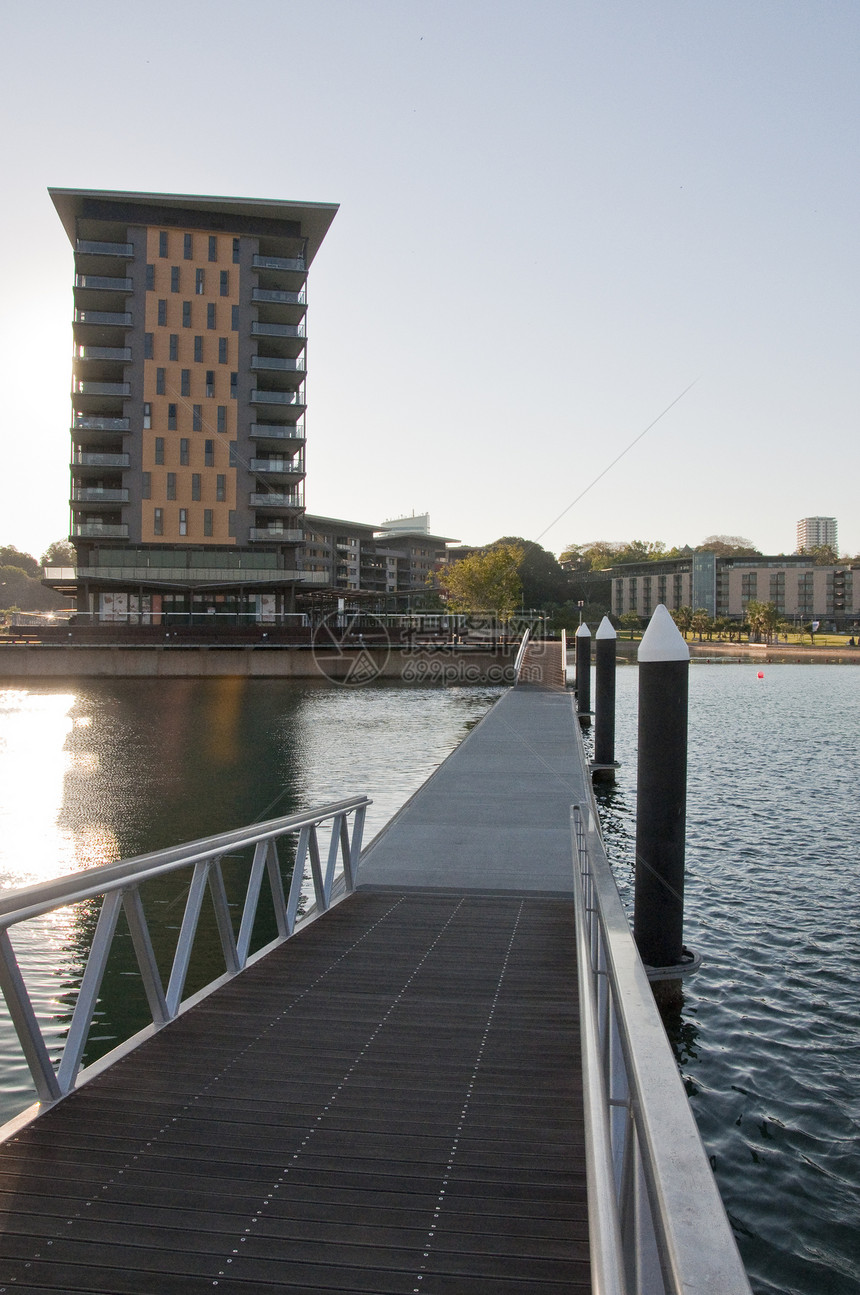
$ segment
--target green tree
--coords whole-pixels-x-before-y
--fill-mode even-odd
[[[699,642],[703,642],[704,633],[713,634],[713,621],[706,609],[701,607],[695,609],[692,613],[690,624],[691,630],[699,635]]]
[[[641,619],[638,612],[631,610],[622,614],[619,619],[621,628],[629,630],[631,641],[635,632],[640,630],[642,625]]]
[[[507,620],[520,604],[522,589],[519,568],[524,552],[519,546],[500,543],[471,555],[440,570],[438,574],[439,586],[450,608],[455,611],[493,611],[503,620]]]
[[[69,540],[61,539],[52,542],[41,556],[41,565],[45,567],[74,567],[76,563],[76,554],[74,546]]]
[[[718,556],[754,556],[759,555],[761,551],[754,546],[751,541],[742,536],[724,535],[712,535],[704,539],[695,551],[700,552],[706,551],[713,552]]]
[[[570,580],[568,574],[562,569],[554,555],[535,542],[518,537],[506,536],[496,541],[487,548],[518,549],[523,553],[517,568],[522,586],[521,602],[527,607],[544,609],[550,604],[563,602],[570,597]]]
[[[0,609],[6,610],[35,611],[51,611],[69,607],[69,602],[61,595],[45,587],[40,580],[31,576],[19,566],[0,566]]]
[[[14,545],[0,546],[0,567],[13,567],[22,570],[30,577],[41,577],[41,566],[31,554],[19,551]]]
[[[693,608],[683,605],[670,613],[678,628],[682,633],[685,639],[692,628],[693,612]]]

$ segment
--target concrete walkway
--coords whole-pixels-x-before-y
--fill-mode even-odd
[[[570,804],[587,801],[589,779],[571,692],[525,686],[507,692],[373,842],[363,856],[358,879],[359,887],[468,889],[572,895],[573,878],[570,833]]]

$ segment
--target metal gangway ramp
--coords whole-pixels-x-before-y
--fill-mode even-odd
[[[619,1295],[705,1291],[749,1295],[748,1285],[602,851],[572,698],[562,690],[531,685],[507,692],[357,861],[365,798],[0,896],[0,980],[45,1108],[8,1126],[0,1150],[0,1292],[144,1292],[149,1295],[283,1291],[403,1293],[413,1295],[553,1295],[586,1289]],[[105,897],[60,1065],[51,1062],[17,972],[7,927],[83,892]],[[110,1061],[77,1073],[119,908],[126,913],[154,1023]],[[193,867],[175,958],[166,989],[157,973],[138,888],[142,870]],[[208,991],[182,999],[190,942],[207,886],[214,902],[227,969]],[[237,933],[227,908],[219,860],[240,840],[253,846],[246,903]],[[254,904],[268,873],[279,931],[271,946],[249,956]],[[289,895],[282,889],[276,842],[286,833],[299,833]],[[315,910],[297,926],[305,865],[310,866]],[[647,1018],[639,1052],[622,999]],[[322,822],[331,824],[327,854]]]

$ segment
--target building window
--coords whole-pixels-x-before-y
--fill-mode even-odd
[[[202,430],[202,406],[198,404],[194,404],[192,407],[192,430],[198,432]]]
[[[156,394],[162,395],[165,394],[165,369],[159,366],[156,370]]]
[[[183,536],[187,535],[187,509],[183,508],[180,508],[179,513],[179,534]]]
[[[163,535],[163,508],[155,508],[154,511],[154,525],[153,523],[154,534],[159,536]]]
[[[144,338],[144,359],[153,359],[154,339],[152,332],[146,332]]]
[[[181,396],[186,397],[190,395],[190,369],[181,369],[181,377],[180,392]]]
[[[163,465],[165,460],[164,453],[165,442],[164,437],[155,437],[155,443],[154,460],[156,465]]]
[[[191,482],[191,495],[192,501],[201,501],[201,474],[193,472]]]
[[[176,430],[177,426],[177,407],[175,403],[169,403],[167,407],[167,424],[168,430]]]
[[[151,473],[147,471],[142,473],[141,498],[148,501],[151,497]]]
[[[189,466],[189,438],[180,438],[180,466]]]
[[[232,331],[239,331],[239,306],[234,304],[231,308],[231,327]]]
[[[169,361],[175,361],[178,359],[178,335],[174,334],[169,334]]]
[[[219,349],[218,362],[225,365],[228,361],[227,350],[227,340],[224,336],[219,339]]]
[[[217,406],[217,432],[220,434],[226,434],[226,406]]]
[[[145,430],[151,428],[151,403],[147,402],[143,404],[143,426]]]
[[[238,376],[238,372],[231,372],[230,381],[230,392],[231,398],[235,399],[237,398]]]
[[[201,268],[197,268],[195,274],[195,289],[196,295],[203,295],[205,282],[205,271]]]
[[[191,260],[193,255],[192,233],[185,233],[183,240],[183,255],[185,260]]]
[[[233,467],[237,466],[237,459],[238,445],[237,441],[231,441],[229,445],[229,465]]]
[[[147,291],[154,290],[155,284],[155,269],[154,264],[147,263],[145,273],[145,287]]]
[[[168,235],[166,231],[161,231],[159,234],[159,257],[166,258],[168,254]]]
[[[229,271],[223,270],[220,273],[219,291],[221,296],[229,296]]]
[[[217,237],[210,235],[208,239],[208,260],[214,263],[217,259]]]
[[[228,536],[232,538],[236,538],[236,512],[233,510],[229,510],[228,515]]]
[[[191,313],[191,301],[183,301],[182,306],[182,324],[183,328],[189,328],[192,326]]]
[[[166,480],[166,497],[168,501],[174,501],[176,498],[176,474],[173,472],[168,472]]]
[[[214,466],[214,440],[207,439],[204,443],[204,466]]]
[[[216,479],[216,502],[226,502],[226,474],[217,474]]]
[[[240,238],[233,238],[232,251],[232,258],[234,263],[239,263],[240,259]]]
[[[214,397],[214,371],[208,370],[206,372],[206,386],[205,393],[208,398]]]
[[[160,327],[166,325],[166,299],[159,299],[157,309],[157,322]]]
[[[211,302],[207,304],[207,329],[212,330],[216,329],[216,310],[215,303]]]
[[[213,509],[204,509],[204,536],[211,537],[213,534]]]
[[[203,356],[203,340],[201,335],[196,335],[194,338],[194,360],[196,364],[202,362]]]
[[[172,293],[178,293],[180,289],[180,271],[178,266],[171,266],[170,283],[170,289]]]

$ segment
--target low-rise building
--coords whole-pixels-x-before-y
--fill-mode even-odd
[[[391,610],[408,607],[411,598],[426,593],[428,576],[448,562],[448,545],[456,541],[429,533],[429,518],[399,519],[381,526],[305,513],[302,567],[309,582],[335,590],[378,595]],[[411,528],[403,523],[408,520],[416,524]]]
[[[816,620],[840,630],[855,628],[860,618],[860,567],[847,564],[817,565],[806,555],[719,556],[703,551],[684,558],[626,564],[611,568],[612,612],[617,616],[634,611],[646,622],[659,602],[676,611],[680,607],[704,608],[710,616],[742,621],[750,601],[772,603],[787,621],[800,624]]]

